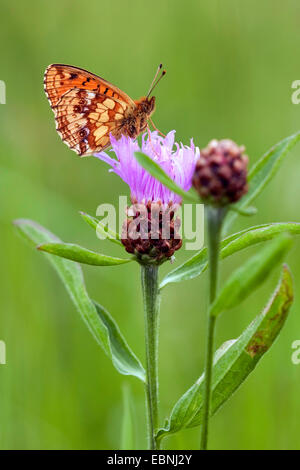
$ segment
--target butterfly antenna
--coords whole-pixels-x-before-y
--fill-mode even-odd
[[[156,79],[158,74],[162,67],[162,63],[161,65],[160,63],[157,69],[151,84],[148,92],[147,97],[149,96],[151,90]]]
[[[157,80],[157,77],[162,67],[162,64],[160,64],[155,74],[154,79],[153,79],[146,97],[148,98],[153,90],[159,82],[161,79],[166,73],[166,72],[167,71],[163,70],[159,78]]]

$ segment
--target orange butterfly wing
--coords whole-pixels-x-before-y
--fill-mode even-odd
[[[137,106],[129,96],[107,81],[95,75],[77,67],[59,64],[53,64],[46,69],[44,81],[45,91],[55,115],[56,123],[56,129],[64,142],[81,156],[89,155],[102,150],[110,146],[110,133],[117,138],[121,135],[123,119],[132,113]]]

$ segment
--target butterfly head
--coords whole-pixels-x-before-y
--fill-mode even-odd
[[[148,117],[150,117],[154,111],[155,109],[155,98],[153,95],[151,98],[147,97],[143,97],[136,101],[135,102],[139,111],[139,113],[143,114]]]
[[[147,103],[150,115],[151,114],[154,112],[155,108],[155,101],[156,99],[153,95],[150,99],[148,96],[147,101]]]
[[[147,124],[148,120],[154,111],[155,109],[155,98],[154,96],[150,98],[146,97],[141,98],[135,102],[136,106],[133,116],[127,118],[126,123],[126,128],[125,133],[130,137],[135,138],[142,132],[147,128]]]

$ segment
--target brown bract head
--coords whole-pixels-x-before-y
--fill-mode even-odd
[[[193,178],[193,185],[205,203],[217,206],[223,206],[236,202],[248,191],[247,174],[248,157],[244,153],[245,149],[243,146],[239,146],[233,141],[227,139],[222,141],[212,140],[200,153],[200,157],[197,162]]]
[[[180,234],[180,218],[174,214],[179,206],[175,204],[164,205],[160,202],[152,203],[150,201],[146,204],[140,203],[135,203],[127,209],[127,216],[123,225],[121,241],[128,253],[134,254],[138,262],[142,264],[156,264],[158,265],[171,258],[174,254],[182,245],[182,240]]]

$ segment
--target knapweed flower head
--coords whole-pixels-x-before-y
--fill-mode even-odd
[[[230,140],[212,140],[207,147],[201,150],[201,155],[197,162],[195,171],[193,177],[193,185],[205,203],[217,206],[223,206],[236,202],[248,191],[247,174],[248,157],[244,154],[245,148]]]
[[[161,183],[149,174],[137,161],[134,156],[134,152],[140,151],[146,154],[162,167],[163,170],[183,189],[187,191],[191,188],[193,175],[196,162],[200,155],[199,151],[191,139],[190,146],[185,146],[182,144],[175,143],[175,130],[168,133],[165,137],[158,135],[157,131],[142,134],[141,145],[137,141],[123,135],[118,141],[111,135],[112,152],[115,153],[116,158],[110,157],[107,153],[103,152],[94,155],[112,166],[112,171],[120,176],[129,186],[132,200],[139,203],[158,202],[165,204],[181,202],[181,197],[173,193]]]
[[[199,149],[195,147],[191,139],[190,146],[175,143],[175,131],[169,132],[166,137],[162,137],[156,131],[143,134],[140,143],[124,135],[118,140],[111,136],[112,151],[117,158],[113,158],[104,152],[94,155],[109,164],[112,171],[121,177],[129,185],[133,205],[127,209],[127,217],[123,225],[121,240],[127,252],[135,254],[139,262],[146,263],[154,262],[158,264],[172,257],[175,251],[181,247],[182,241],[179,233],[180,221],[175,215],[176,210],[181,202],[181,197],[171,191],[153,177],[139,164],[134,155],[138,151],[143,152],[156,162],[181,188],[187,191],[191,188],[196,162],[200,154]]]

